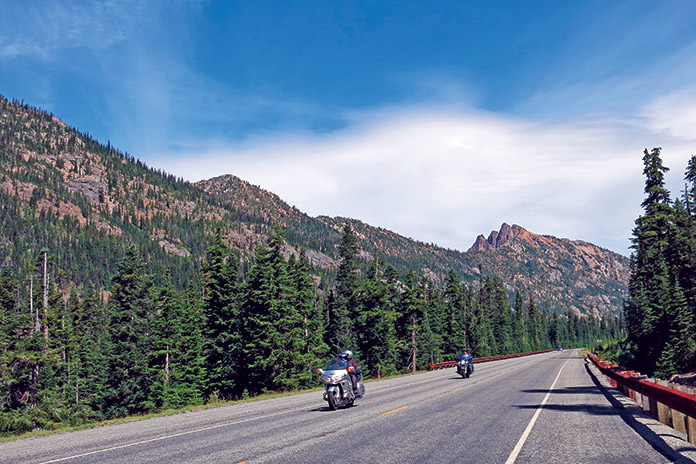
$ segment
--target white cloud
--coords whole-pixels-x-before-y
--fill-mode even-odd
[[[365,116],[367,123],[330,135],[269,134],[241,145],[209,147],[186,156],[161,157],[155,164],[193,181],[231,173],[271,191],[311,215],[349,216],[424,241],[462,250],[467,249],[479,233],[487,234],[503,222],[516,223],[534,232],[590,241],[626,255],[633,222],[640,212],[643,184],[641,158],[643,149],[660,143],[656,136],[643,140],[636,135],[645,130],[640,119],[632,123],[607,121],[581,122],[553,125],[508,119],[481,112],[442,113],[424,108],[395,108],[392,112],[379,111],[380,118]],[[682,153],[681,165],[685,165],[687,156]]]
[[[657,99],[646,107],[642,114],[648,122],[648,126],[654,130],[680,139],[684,139],[691,142],[696,141],[696,103],[696,86],[685,91],[670,94]]]

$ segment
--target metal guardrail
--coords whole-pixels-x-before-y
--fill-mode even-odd
[[[689,393],[670,386],[664,385],[633,371],[626,370],[618,366],[603,360],[592,354],[588,354],[588,358],[592,361],[605,376],[609,378],[613,386],[634,400],[645,411],[650,413],[661,422],[686,435],[689,442],[696,445],[696,394]]]
[[[477,358],[473,358],[472,362],[478,363],[496,360],[512,358],[525,356],[549,352],[554,350],[542,350],[544,351],[539,351],[523,353],[485,357]],[[455,361],[449,361],[451,362],[446,362],[431,364],[429,366],[429,370],[445,367],[454,366],[458,363]]]

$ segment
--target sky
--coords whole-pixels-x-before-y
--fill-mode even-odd
[[[660,146],[673,198],[681,195],[685,166],[696,149],[696,8],[691,0],[661,1],[380,1],[148,1],[2,0],[0,10],[0,94],[49,111],[67,123],[154,166],[193,182],[230,173],[272,192],[309,215],[349,216],[421,241],[465,251],[479,234],[487,235],[505,223],[519,225],[535,233],[587,241],[628,256],[632,231],[643,197],[642,150]]]

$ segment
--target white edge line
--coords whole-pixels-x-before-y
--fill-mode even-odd
[[[267,415],[227,422],[225,423],[192,430],[169,435],[154,438],[142,441],[125,444],[108,448],[100,449],[81,454],[69,456],[48,461],[44,461],[38,464],[50,464],[88,456],[107,452],[157,441],[186,435],[214,429],[228,426],[250,421],[260,419],[262,419],[291,412],[295,412],[297,410],[293,410],[289,411],[278,412]]]
[[[571,358],[569,357],[559,371],[553,383],[549,389],[546,395],[538,407],[536,411],[515,447],[504,464],[513,464],[519,454],[544,406],[548,400],[552,391],[560,376],[563,369],[567,365]]]

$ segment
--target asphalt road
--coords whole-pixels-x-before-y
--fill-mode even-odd
[[[0,444],[0,463],[7,463],[272,463],[448,463],[663,463],[672,460],[655,449],[621,417],[620,411],[611,404],[587,369],[583,358],[572,350],[478,364],[471,378],[462,380],[452,368],[366,384],[366,395],[351,408],[330,411],[320,391],[63,434],[21,440]]]

